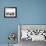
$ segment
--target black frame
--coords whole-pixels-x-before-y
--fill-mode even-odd
[[[16,18],[17,16],[17,8],[15,7],[5,7],[4,10],[4,18]],[[9,17],[5,16],[5,8],[15,8],[16,12],[15,16],[11,17],[7,16]]]

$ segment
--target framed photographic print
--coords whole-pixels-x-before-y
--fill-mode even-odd
[[[17,16],[17,8],[15,7],[5,7],[4,10],[4,18],[16,18]]]

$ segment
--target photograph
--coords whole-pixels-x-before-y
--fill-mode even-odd
[[[17,16],[17,8],[15,7],[5,7],[4,10],[4,18],[16,18]]]

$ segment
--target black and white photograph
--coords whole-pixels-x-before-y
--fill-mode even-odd
[[[5,7],[4,10],[4,18],[16,18],[17,16],[17,8],[15,7]]]

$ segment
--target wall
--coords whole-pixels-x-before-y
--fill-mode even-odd
[[[16,32],[17,33],[18,32],[17,27],[18,24],[46,24],[46,0],[0,0],[0,44],[7,44],[8,42],[7,35],[8,37],[9,32]],[[9,6],[15,7],[13,6],[17,7],[17,18],[4,18],[4,7],[11,7]],[[17,44],[17,39],[16,42]]]

